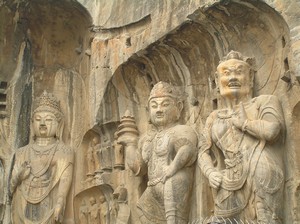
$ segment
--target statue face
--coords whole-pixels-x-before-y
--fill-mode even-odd
[[[179,117],[180,111],[176,104],[175,100],[173,98],[169,97],[157,97],[159,98],[154,98],[150,100],[149,104],[150,116],[151,122],[156,126],[166,126],[170,124],[176,122]]]
[[[53,113],[44,111],[46,112],[36,112],[33,117],[33,130],[36,137],[55,137],[57,130],[58,126],[58,122],[57,119]]]
[[[220,92],[221,96],[229,98],[236,98],[243,97],[249,95],[251,88],[252,84],[252,80],[250,78],[250,67],[247,63],[240,60],[235,59],[231,59],[219,64],[219,65],[217,69],[218,77],[218,83],[220,90]]]

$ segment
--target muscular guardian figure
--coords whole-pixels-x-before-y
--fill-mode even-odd
[[[172,224],[184,224],[188,223],[189,210],[190,206],[189,202],[193,184],[194,166],[197,153],[197,136],[191,127],[179,124],[179,120],[183,106],[183,94],[173,86],[164,82],[159,82],[152,88],[148,102],[151,126],[147,132],[140,138],[137,145],[137,138],[129,133],[123,135],[119,137],[118,141],[126,146],[126,161],[130,169],[137,175],[143,175],[148,174],[148,181],[146,189],[140,198],[137,205],[140,216],[141,223]]]

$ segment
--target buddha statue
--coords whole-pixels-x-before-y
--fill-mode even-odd
[[[13,224],[40,224],[63,223],[65,207],[69,190],[71,185],[74,159],[73,150],[62,142],[63,122],[63,115],[58,101],[53,95],[44,91],[42,95],[35,101],[33,113],[31,122],[32,126],[32,138],[29,144],[16,150],[14,156],[14,162],[10,182],[10,193],[12,197],[11,219]]]

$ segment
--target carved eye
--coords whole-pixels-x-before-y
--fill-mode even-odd
[[[158,108],[157,107],[157,105],[155,104],[151,104],[151,108],[154,109]]]
[[[171,104],[169,102],[165,102],[165,104],[164,102],[162,106],[165,107],[167,107]]]
[[[224,70],[223,73],[226,77],[227,76],[229,75],[229,71],[228,70]]]
[[[242,73],[242,69],[237,69],[236,72],[236,74],[240,74],[239,75]]]

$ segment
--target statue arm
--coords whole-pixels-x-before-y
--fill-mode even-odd
[[[281,126],[279,122],[274,121],[272,115],[267,115],[265,118],[269,119],[267,120],[247,120],[245,124],[243,130],[244,131],[257,138],[268,141],[273,141],[276,139],[280,132],[281,128]]]
[[[200,153],[199,152],[198,159],[198,164],[201,170],[206,177],[209,178],[209,176],[212,172],[216,171],[216,168],[214,167],[212,159],[210,154],[210,150],[205,150],[204,152]]]
[[[246,112],[242,104],[241,103],[240,110],[240,114],[239,116],[240,122],[234,122],[235,126],[247,133],[259,139],[265,140],[271,142],[277,139],[280,133],[282,128],[282,124],[284,123],[283,115],[281,105],[277,97],[270,95],[266,96],[262,96],[257,98],[257,105],[259,112],[257,119],[248,119]]]
[[[73,169],[73,165],[71,162],[63,172],[60,179],[59,183],[58,192],[58,202],[57,200],[54,216],[56,221],[58,221],[62,224],[64,211],[65,209],[67,196],[72,182]]]
[[[180,133],[180,137],[176,140],[175,139],[174,145],[176,152],[176,154],[173,160],[167,168],[165,175],[163,179],[163,182],[177,173],[177,172],[185,167],[190,166],[195,162],[197,153],[197,137],[196,133],[192,130],[184,130],[184,128],[183,127]]]
[[[31,169],[31,167],[28,161],[23,161],[20,165],[19,160],[23,158],[20,158],[16,153],[14,156],[14,160],[15,162],[13,166],[12,172],[9,189],[10,193],[13,194],[18,185],[29,176]]]
[[[210,186],[216,189],[218,189],[221,183],[223,178],[223,174],[214,166],[214,164],[211,153],[212,153],[212,149],[213,143],[212,145],[211,131],[212,125],[215,118],[216,112],[212,112],[208,118],[204,129],[202,135],[200,136],[200,140],[199,144],[200,148],[198,156],[198,164],[203,174],[208,178]]]
[[[126,161],[128,166],[132,171],[135,175],[143,175],[146,173],[147,169],[146,165],[142,157],[140,148],[137,143],[132,142],[132,143],[127,144],[125,149],[126,151]]]

